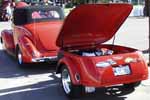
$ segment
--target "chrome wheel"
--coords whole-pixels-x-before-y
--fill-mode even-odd
[[[71,81],[69,72],[65,67],[62,71],[61,78],[62,76],[62,82],[63,88],[66,94],[69,94],[71,91]]]
[[[17,59],[18,59],[18,63],[21,65],[23,63],[22,58],[22,54],[20,50],[18,50]]]

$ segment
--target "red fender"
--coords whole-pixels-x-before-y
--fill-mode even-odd
[[[23,54],[23,61],[26,62],[31,62],[31,59],[34,57],[39,57],[40,55],[39,51],[37,49],[34,45],[32,41],[27,37],[26,36],[22,36],[18,39],[18,43],[19,47],[21,50]]]
[[[80,85],[80,81],[76,80],[75,78],[75,74],[79,74],[80,76],[80,74],[76,66],[77,66],[76,63],[75,63],[69,59],[65,57],[61,59],[60,59],[58,63],[57,70],[56,72],[58,73],[62,73],[61,72],[62,65],[66,65],[69,71],[71,78],[73,84],[76,85]]]
[[[15,51],[15,48],[13,36],[13,31],[11,30],[3,30],[1,34],[3,41],[3,42],[5,45],[6,50],[12,53]]]

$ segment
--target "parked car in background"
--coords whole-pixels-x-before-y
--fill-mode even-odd
[[[50,6],[52,7],[46,6],[25,6],[27,7],[22,7],[16,8],[14,9],[12,25],[13,29],[11,30],[3,30],[1,34],[1,41],[3,44],[3,45],[8,53],[16,57],[19,65],[24,65],[28,63],[50,62],[57,61],[57,54],[58,48],[55,44],[56,39],[61,27],[63,22],[64,16],[62,9],[60,7],[56,7]]]
[[[104,42],[108,41],[115,35],[117,31],[124,22],[129,15],[132,9],[132,5],[128,4],[89,4],[85,5],[81,5],[72,10],[65,20],[62,28],[59,34],[57,39],[56,44],[60,49],[58,55],[59,60],[57,68],[57,73],[61,73],[61,80],[63,89],[66,95],[70,97],[78,97],[85,93],[89,93],[94,92],[96,88],[101,87],[110,87],[116,85],[121,84],[129,88],[133,88],[137,85],[139,85],[142,80],[146,80],[148,77],[148,68],[142,56],[142,52],[136,49],[119,45],[115,45],[114,42],[111,44],[104,44]]]

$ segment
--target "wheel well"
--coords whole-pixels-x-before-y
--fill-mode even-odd
[[[19,45],[17,43],[15,51],[16,57],[17,55],[17,53],[19,49]]]
[[[56,71],[56,73],[61,73],[62,67],[66,64],[62,63],[58,65]]]
[[[1,36],[0,38],[0,42],[3,43],[3,40]]]

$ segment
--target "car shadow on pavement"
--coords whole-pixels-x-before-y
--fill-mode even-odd
[[[32,65],[25,67],[27,68],[20,68],[17,64],[16,60],[10,56],[2,50],[0,50],[0,75],[0,79],[4,80],[5,81],[3,82],[7,82],[7,78],[8,80],[8,83],[2,83],[3,81],[0,81],[0,85],[1,85],[0,92],[0,100],[101,100],[99,99],[106,100],[125,100],[127,97],[125,95],[133,92],[135,90],[133,89],[128,89],[121,86],[117,86],[104,88],[98,88],[95,93],[87,94],[77,99],[71,99],[66,97],[66,95],[65,95],[60,82],[60,76],[57,76],[55,73],[55,69],[56,65],[46,64],[30,64]],[[11,83],[9,83],[9,82],[13,82]],[[42,75],[45,74],[47,75]],[[4,84],[5,84],[7,85],[3,85]]]
[[[0,92],[0,100],[67,100],[67,99],[61,92],[63,91],[60,91],[59,87],[59,83],[54,80],[50,81],[39,82],[35,84],[23,86],[11,88],[5,89],[1,89]]]
[[[5,89],[0,90],[0,100],[101,100],[125,100],[127,97],[125,95],[130,93],[134,91],[134,89],[126,89],[120,86],[108,88],[98,88],[96,92],[91,94],[87,94],[77,99],[71,99],[67,98],[63,91],[59,81],[54,79],[55,80],[51,80],[42,82],[37,82],[39,83],[23,86],[17,87]]]
[[[49,73],[55,71],[56,67],[56,63],[51,64],[49,63],[32,64],[30,64],[26,65],[28,66],[22,67],[17,64],[17,63],[16,59],[12,56],[10,56],[10,55],[5,52],[7,51],[1,50],[0,51],[0,70],[1,68],[0,73],[0,78],[8,78],[19,77],[24,76],[26,77],[30,75],[40,74]]]
[[[94,93],[90,93],[89,95],[89,93],[84,95],[82,98],[78,99],[70,99],[73,100],[101,100],[99,99],[104,100],[124,100],[128,97],[124,96],[131,93],[134,91],[134,88],[126,88],[122,86],[112,86],[114,87],[100,88],[96,89],[96,92]]]

